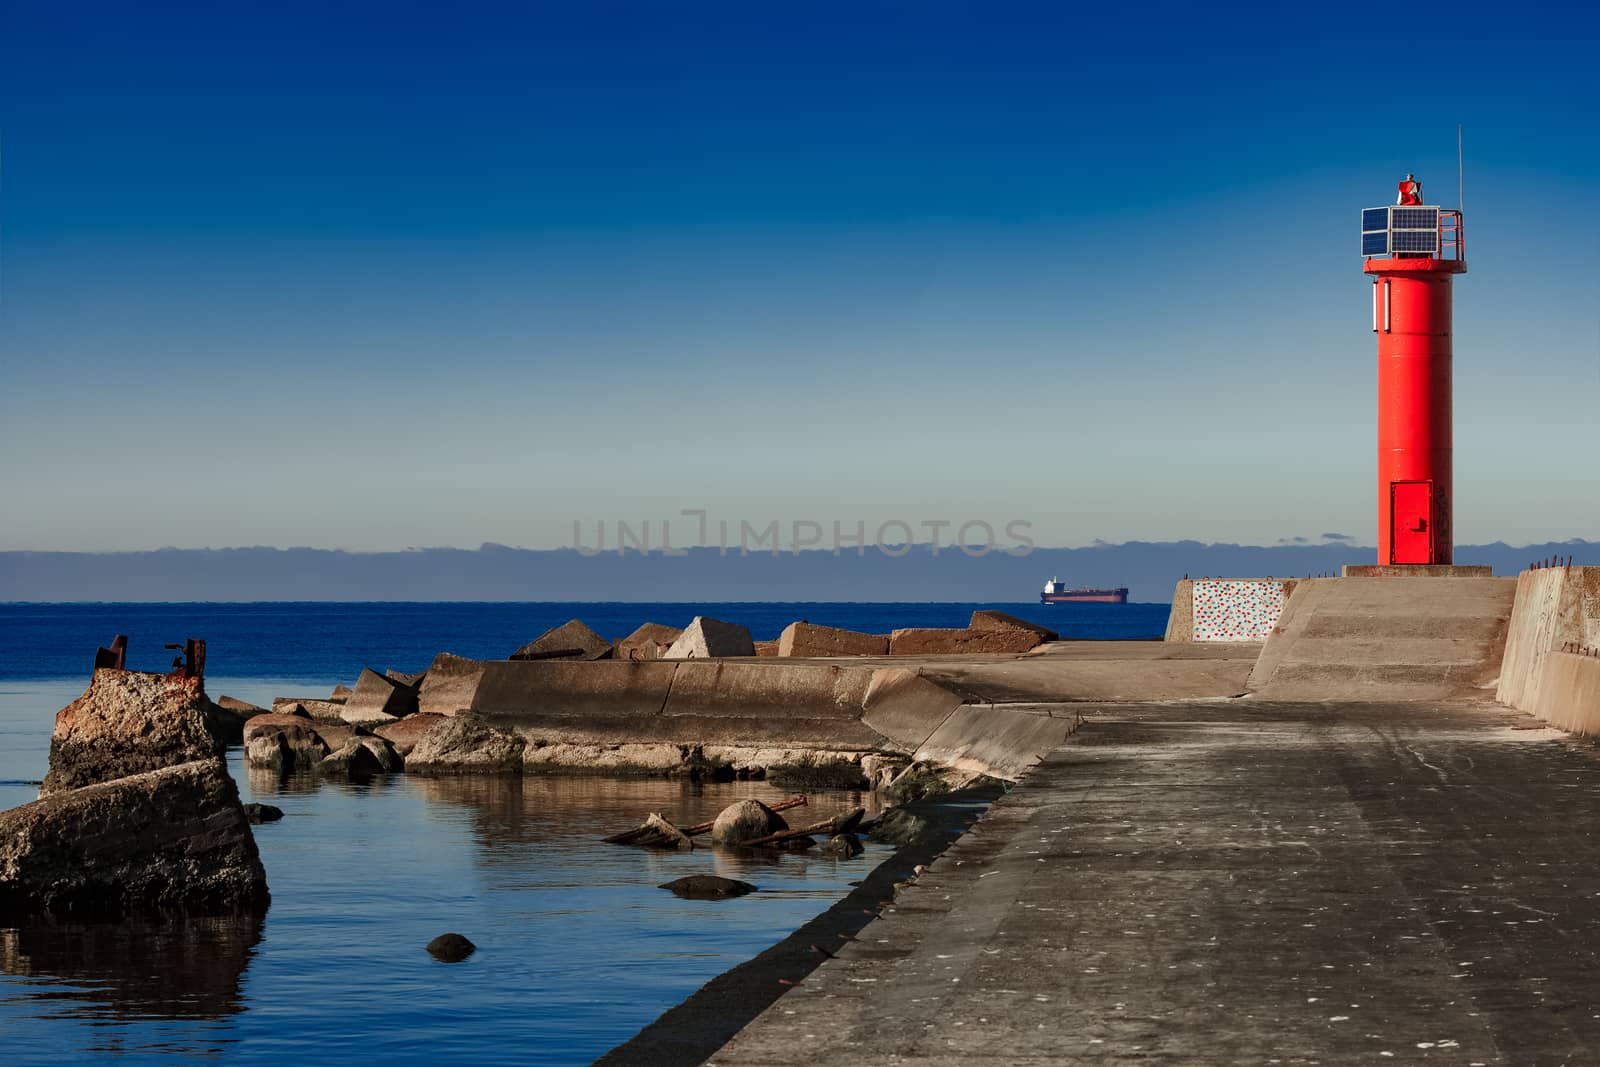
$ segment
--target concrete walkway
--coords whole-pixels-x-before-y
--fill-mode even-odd
[[[858,936],[752,1022],[708,1062],[719,1064],[1052,1064],[1113,1060],[1189,1063],[1600,1063],[1600,767],[1591,748],[1493,705],[1312,705],[1235,702],[1084,707],[1088,721]]]

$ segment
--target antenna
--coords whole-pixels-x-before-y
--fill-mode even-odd
[[[1462,125],[1458,122],[1458,210],[1464,215],[1464,169],[1462,147]]]

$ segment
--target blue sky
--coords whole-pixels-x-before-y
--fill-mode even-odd
[[[1592,469],[1600,407],[1600,309],[1594,281],[1600,165],[1592,8],[1392,9],[944,5],[4,4],[0,30],[0,499],[0,548],[100,549],[261,544],[372,547],[571,544],[574,523],[673,517],[686,507],[736,521],[1028,520],[1039,544],[1189,537],[1259,543],[1335,530],[1374,539],[1375,357],[1357,245],[1358,208],[1391,200],[1396,179],[1415,170],[1432,202],[1456,204],[1455,124],[1465,125],[1469,274],[1456,282],[1457,540],[1600,538]]]

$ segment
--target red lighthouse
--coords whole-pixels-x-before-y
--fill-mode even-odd
[[[1399,204],[1362,211],[1362,254],[1373,283],[1373,329],[1378,339],[1378,564],[1448,564],[1453,562],[1452,427],[1452,280],[1466,270],[1461,212],[1421,204],[1421,184],[1409,175],[1400,184]]]

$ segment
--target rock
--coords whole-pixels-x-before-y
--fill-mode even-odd
[[[354,735],[320,761],[316,766],[321,773],[344,775],[354,778],[364,778],[379,774],[396,773],[403,769],[402,760],[391,744],[383,738],[364,735]]]
[[[0,813],[0,926],[15,926],[22,917],[45,913],[72,919],[116,919],[133,913],[178,911],[199,914],[263,911],[269,900],[265,875],[238,791],[220,759],[206,758],[80,788],[61,790],[32,803]]]
[[[975,630],[963,629],[910,628],[893,630],[889,640],[890,655],[963,654],[1018,654],[1030,651],[1043,643],[1043,638],[1032,630],[1009,629]]]
[[[446,719],[419,739],[406,760],[408,769],[420,773],[463,773],[521,771],[524,742],[518,737],[493,728],[475,715],[459,714]]]
[[[676,896],[688,899],[725,899],[744,895],[756,891],[756,886],[746,882],[712,875],[695,875],[677,879],[659,886],[670,891]]]
[[[225,745],[242,744],[244,727],[252,716],[268,713],[266,709],[225,695],[212,702],[209,712],[209,718],[213,734]]]
[[[310,712],[306,710],[300,698],[290,698],[281,697],[274,698],[270,714],[281,715],[291,715],[307,719],[311,718]]]
[[[757,839],[789,828],[783,817],[757,800],[743,800],[724,808],[715,819],[710,837],[714,845],[736,845],[744,841]]]
[[[818,850],[825,854],[847,859],[863,854],[864,849],[862,843],[854,834],[846,833],[833,836]]]
[[[95,671],[88,690],[56,715],[49,756],[49,770],[40,789],[41,796],[220,755],[224,749],[201,679],[104,668]]]
[[[861,757],[860,766],[869,788],[874,790],[887,788],[911,762],[908,757],[898,755],[874,753]]]
[[[275,713],[253,717],[245,727],[244,740],[247,766],[273,769],[286,773],[298,768],[312,768],[328,754],[329,746],[319,732],[315,723],[307,717]]]
[[[802,620],[790,624],[780,633],[778,656],[783,657],[887,656],[889,648],[889,637],[813,624]]]
[[[435,938],[427,944],[426,951],[435,958],[446,963],[460,962],[470,956],[476,950],[476,945],[464,936],[456,933],[446,933]]]
[[[417,713],[391,723],[380,725],[373,730],[374,734],[389,741],[401,757],[408,757],[419,740],[439,724],[447,720],[447,716],[427,713]]]
[[[769,766],[766,770],[765,779],[784,790],[799,791],[830,789],[855,790],[871,787],[859,761],[854,760],[805,758],[799,761]]]
[[[696,616],[663,655],[663,659],[700,659],[739,656],[749,657],[756,654],[748,628],[703,616]]]
[[[417,710],[417,690],[369,669],[363,669],[353,692],[337,717],[349,724],[372,725],[391,723]]]
[[[661,658],[683,631],[677,628],[655,623],[646,622],[627,637],[617,641],[614,650],[614,658],[625,660],[655,660]]]
[[[1057,632],[1003,612],[988,610],[973,611],[968,628],[971,631],[1021,630],[1039,635],[1041,642],[1052,642],[1060,640]]]
[[[579,744],[548,741],[536,738],[528,741],[523,754],[524,770],[550,770],[555,769],[599,773],[624,773],[658,775],[675,773],[685,766],[685,755],[679,745],[664,743]]]
[[[248,803],[243,805],[248,821],[253,824],[259,824],[281,820],[285,814],[282,809],[272,805],[260,803]]]
[[[868,832],[874,840],[898,846],[905,846],[942,841],[947,835],[936,827],[931,819],[902,807],[896,807],[886,811],[873,822]]]
[[[527,659],[568,658],[582,660],[596,660],[610,658],[612,654],[612,645],[580,620],[574,619],[563,625],[549,630],[536,639],[516,651],[509,658],[514,660]]]

